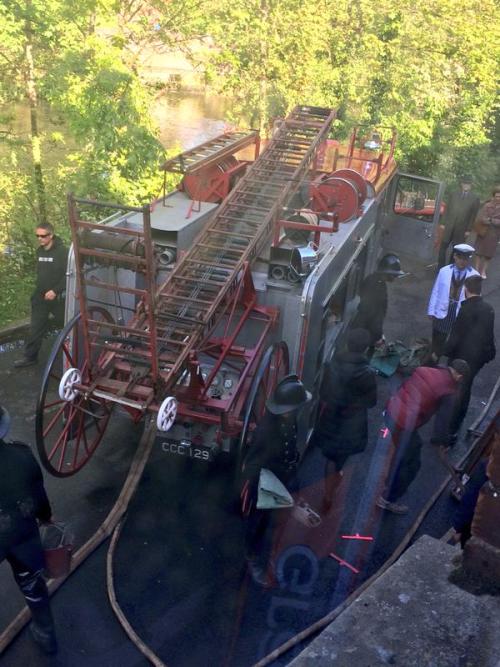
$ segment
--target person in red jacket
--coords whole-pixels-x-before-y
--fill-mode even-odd
[[[435,415],[434,428],[431,442],[446,449],[453,444],[453,436],[450,426],[460,383],[467,375],[469,371],[468,364],[463,360],[455,358],[448,367],[420,367],[404,382],[395,395],[390,398],[386,407],[385,418],[386,425],[391,434],[396,451],[395,459],[386,489],[385,497],[380,496],[376,503],[379,508],[398,514],[405,514],[409,511],[407,506],[396,502],[406,491],[416,476],[421,464],[421,450],[423,443],[417,431]]]

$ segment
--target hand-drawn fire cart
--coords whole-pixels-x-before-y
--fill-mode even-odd
[[[395,134],[392,130],[354,131],[347,146],[329,138],[334,112],[329,109],[299,105],[279,124],[260,156],[257,132],[228,132],[167,162],[162,168],[182,174],[181,188],[140,209],[68,197],[69,217],[73,243],[69,261],[65,326],[55,342],[45,371],[37,407],[36,426],[37,445],[43,465],[56,476],[73,475],[88,461],[104,436],[114,406],[121,406],[136,423],[147,414],[154,415],[164,451],[209,461],[217,452],[236,452],[243,456],[250,435],[278,381],[293,369],[317,398],[323,364],[352,313],[362,278],[372,270],[382,247],[431,259],[433,233],[439,219],[440,183],[397,173],[394,158]],[[419,192],[435,214],[412,217],[410,199]],[[315,419],[316,400],[303,418],[301,441],[305,444]]]

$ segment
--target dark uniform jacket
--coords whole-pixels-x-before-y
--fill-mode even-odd
[[[27,445],[20,443],[9,443],[0,439],[0,548],[15,545],[31,538],[38,530],[36,519],[46,522],[51,519],[51,508],[44,488],[42,474],[40,467]]]
[[[352,321],[351,328],[362,328],[369,331],[372,345],[383,337],[383,324],[387,311],[388,299],[387,286],[385,278],[382,274],[376,272],[366,277],[362,284],[360,292],[360,301],[357,312]]]
[[[377,401],[376,374],[369,365],[367,357],[362,353],[346,351],[338,354],[326,368],[321,391],[321,396],[324,406],[314,433],[314,441],[321,449],[327,458],[334,460],[363,451],[367,442],[367,409],[374,406]]]
[[[464,241],[466,232],[470,231],[479,209],[480,203],[479,197],[470,191],[464,198],[461,191],[454,191],[450,195],[447,201],[446,211],[442,223],[445,227],[442,242],[455,245]]]
[[[494,309],[479,296],[474,296],[463,301],[457,318],[453,325],[445,350],[445,354],[452,359],[458,358],[466,360],[473,373],[477,372],[484,364],[494,359],[496,354],[494,331],[494,320],[495,316]]]
[[[270,470],[283,482],[287,481],[295,471],[298,459],[297,440],[297,433],[295,417],[285,420],[282,416],[275,415],[266,410],[264,415],[253,434],[244,463],[243,474],[245,478],[253,482],[257,481],[262,467]]]
[[[43,300],[44,296],[47,291],[53,290],[59,298],[65,290],[66,282],[66,274],[68,251],[59,237],[54,236],[52,246],[48,251],[38,247],[36,255],[37,263],[36,283],[32,298],[36,300]]]

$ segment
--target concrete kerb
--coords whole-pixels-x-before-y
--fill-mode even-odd
[[[436,665],[440,667],[455,667],[460,664],[478,667],[498,667],[498,654],[500,639],[500,598],[486,595],[474,595],[450,582],[458,549],[428,536],[423,536],[414,544],[377,580],[368,588],[301,653],[290,663],[290,667],[351,667],[355,665],[367,665],[379,667],[389,664],[417,667]]]
[[[0,327],[0,345],[9,342],[15,341],[24,338],[28,331],[29,330],[30,320],[29,318],[25,318],[17,321],[2,327]]]

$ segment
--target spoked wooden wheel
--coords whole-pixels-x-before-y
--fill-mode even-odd
[[[80,382],[88,384],[91,379],[91,374],[89,360],[85,358],[80,313],[65,325],[55,342],[47,363],[37,404],[36,421],[36,444],[42,464],[52,474],[59,477],[66,477],[74,474],[86,464],[98,446],[105,432],[111,413],[111,406],[104,400],[98,397],[83,395],[72,387]],[[109,333],[112,333],[113,318],[105,309],[94,307],[89,310],[89,318],[110,323]],[[105,335],[106,329],[101,328],[100,333]]]
[[[237,474],[241,474],[253,430],[264,414],[266,401],[271,397],[276,387],[283,378],[289,374],[289,357],[288,348],[285,342],[281,341],[269,347],[263,356],[253,380],[246,403],[242,432],[239,440]]]

